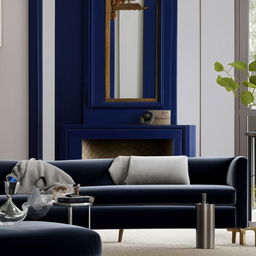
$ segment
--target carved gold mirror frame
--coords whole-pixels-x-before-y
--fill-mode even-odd
[[[114,5],[117,2],[126,2],[123,0],[105,0],[106,5],[105,10],[105,101],[108,102],[157,102],[158,100],[157,96],[158,94],[156,93],[156,98],[111,98],[111,88],[110,83],[111,83],[110,79],[111,69],[111,20],[115,18],[116,11],[118,11],[122,9],[115,8]],[[130,3],[130,6],[123,4],[122,5],[123,10],[143,10],[147,8],[145,7],[142,8]],[[156,87],[156,92],[157,92],[158,87],[157,89]]]

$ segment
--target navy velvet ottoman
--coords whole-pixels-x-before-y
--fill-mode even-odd
[[[101,240],[99,235],[95,232],[81,227],[64,224],[32,221],[25,221],[13,226],[0,226],[0,242],[1,246],[0,253],[1,255],[16,256],[22,255],[27,256],[35,256],[39,255],[50,256],[56,255],[65,256],[97,256],[101,255]]]

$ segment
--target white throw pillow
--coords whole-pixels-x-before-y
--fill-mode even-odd
[[[115,158],[109,169],[110,174],[114,184],[119,185],[123,185],[127,176],[129,165],[130,157],[128,156],[119,156]]]
[[[188,156],[162,156],[152,157],[130,156],[130,162],[128,171],[128,175],[126,179],[125,183],[129,185],[136,184],[190,184],[188,169]]]

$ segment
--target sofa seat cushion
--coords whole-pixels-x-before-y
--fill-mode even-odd
[[[220,185],[116,185],[112,186],[103,186],[81,187],[80,192],[81,195],[89,195],[95,197],[95,205],[122,204],[193,204],[201,202],[201,193],[207,193],[207,202],[217,204],[230,205],[234,205],[236,202],[236,189],[230,186]]]
[[[201,193],[207,193],[207,202],[222,205],[232,205],[236,204],[236,191],[234,187],[222,185],[111,185],[107,186],[102,186],[80,187],[80,195],[90,195],[96,198],[94,205],[124,204],[174,204],[178,205],[183,204],[193,204],[201,202]],[[27,196],[23,195],[15,195],[13,198],[14,203],[19,207],[27,200]],[[0,195],[0,206],[6,201],[6,196]]]

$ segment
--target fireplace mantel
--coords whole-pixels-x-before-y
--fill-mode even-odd
[[[83,140],[135,140],[172,140],[172,151],[169,155],[180,155],[195,156],[195,126],[191,125],[175,125],[155,126],[151,125],[145,126],[140,125],[120,126],[96,126],[74,125],[66,125],[61,127],[61,134],[59,151],[60,153],[60,159],[82,159],[82,144]]]

